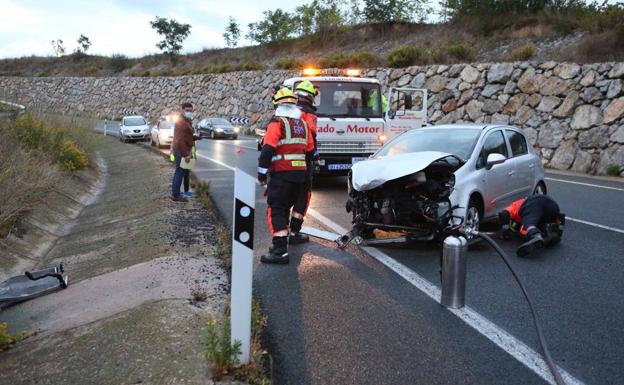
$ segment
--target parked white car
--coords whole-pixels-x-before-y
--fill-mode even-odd
[[[146,140],[149,139],[150,133],[150,129],[147,120],[143,116],[137,115],[131,116],[125,116],[121,119],[119,133],[119,139],[123,142],[142,140]]]
[[[541,161],[529,144],[522,130],[512,126],[457,124],[453,125],[433,126],[408,131],[390,141],[367,160],[356,163],[353,167],[349,180],[349,199],[346,210],[353,213],[354,230],[364,237],[372,237],[374,229],[404,233],[407,238],[418,240],[430,240],[444,235],[444,231],[461,221],[466,228],[478,230],[480,222],[495,218],[498,212],[514,201],[532,194],[545,193],[544,171]]]
[[[170,146],[173,140],[175,122],[165,120],[161,120],[152,128],[151,133],[151,145],[159,148],[164,147]]]

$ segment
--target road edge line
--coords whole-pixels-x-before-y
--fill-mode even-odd
[[[504,351],[550,384],[556,385],[548,367],[542,356],[530,347],[467,305],[462,309],[447,309],[453,314]],[[376,248],[368,246],[359,246],[361,250],[388,268],[435,301],[439,303],[441,289],[420,275]],[[343,227],[313,209],[308,209],[308,214],[321,222],[334,231],[343,234],[347,232]],[[585,385],[585,384],[560,367],[557,366],[567,385]]]

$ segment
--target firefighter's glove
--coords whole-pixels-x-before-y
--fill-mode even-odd
[[[512,231],[509,225],[503,225],[499,233],[499,238],[502,240],[507,240],[511,239]]]

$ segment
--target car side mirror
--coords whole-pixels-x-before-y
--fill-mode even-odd
[[[411,95],[408,94],[404,95],[404,108],[407,110],[411,110],[413,106],[413,104],[412,95]]]
[[[492,153],[488,155],[486,162],[486,169],[488,170],[492,168],[495,165],[504,163],[506,161],[506,157],[504,155],[497,153]]]

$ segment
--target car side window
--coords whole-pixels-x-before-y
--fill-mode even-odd
[[[528,153],[528,149],[526,141],[523,135],[515,131],[509,130],[505,130],[506,134],[510,144],[513,157],[524,155]]]
[[[489,134],[484,143],[477,162],[477,168],[481,168],[485,166],[487,158],[490,154],[494,153],[498,153],[504,155],[507,159],[509,156],[505,140],[502,131],[496,131]]]

